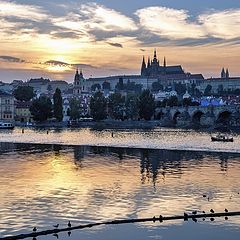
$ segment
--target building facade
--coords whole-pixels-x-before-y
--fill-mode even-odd
[[[15,112],[14,103],[14,96],[10,94],[4,92],[0,92],[0,121],[5,122],[14,122],[14,116]]]

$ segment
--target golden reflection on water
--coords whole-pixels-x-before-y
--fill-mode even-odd
[[[1,212],[0,233],[4,235],[11,232],[21,232],[29,230],[33,224],[39,225],[41,229],[45,229],[57,222],[64,225],[69,219],[75,224],[104,220],[135,217],[139,218],[163,215],[172,215],[181,214],[185,211],[200,210],[208,211],[212,208],[217,212],[221,212],[227,207],[231,212],[240,210],[239,203],[240,197],[239,174],[240,168],[239,155],[215,154],[154,150],[101,148],[92,147],[36,146],[32,148],[14,145],[13,149],[1,154],[0,184],[1,192],[0,196]],[[234,225],[240,224],[239,218],[231,218],[228,223]],[[166,225],[182,224],[181,221],[163,223]],[[203,193],[209,196],[209,200],[203,197]],[[215,224],[222,224],[221,220]]]

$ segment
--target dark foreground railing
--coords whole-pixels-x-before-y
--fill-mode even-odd
[[[164,221],[175,220],[182,220],[186,221],[189,219],[195,220],[201,218],[209,218],[212,220],[217,217],[221,217],[238,216],[240,215],[240,211],[235,211],[237,212],[232,212],[212,213],[188,214],[184,213],[184,215],[174,216],[167,216],[165,217],[161,215],[158,217],[147,218],[131,219],[121,220],[117,220],[87,224],[79,225],[77,226],[59,229],[56,228],[54,229],[42,231],[29,233],[27,234],[22,234],[14,236],[11,236],[0,238],[0,240],[12,240],[23,239],[32,237],[35,238],[39,236],[54,234],[56,234],[60,232],[69,232],[73,230],[88,228],[91,228],[95,226],[103,225],[124,224],[130,223],[147,222],[154,222],[159,221],[160,223]]]

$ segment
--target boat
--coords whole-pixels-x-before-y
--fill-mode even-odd
[[[0,122],[0,129],[13,129],[14,127],[15,126],[11,123],[7,122]]]
[[[224,142],[233,142],[233,137],[229,135],[223,134],[218,134],[215,136],[211,136],[211,140],[213,141]]]

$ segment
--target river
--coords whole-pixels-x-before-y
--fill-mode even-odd
[[[22,129],[18,128],[12,131],[0,131],[1,142],[0,147],[0,237],[31,232],[34,226],[41,230],[51,229],[53,225],[58,223],[62,228],[67,226],[69,219],[74,227],[81,224],[110,220],[151,217],[161,215],[166,216],[181,215],[185,212],[200,211],[213,209],[217,212],[222,212],[226,208],[230,211],[239,211],[240,189],[240,159],[239,136],[234,136],[234,143],[211,143],[209,134],[205,133],[175,129],[157,129],[153,131],[141,131],[137,130],[119,131],[108,130],[100,131],[88,129],[75,130],[41,129],[25,129],[23,134]],[[240,229],[240,217],[230,217],[227,221],[222,217],[213,221],[201,219],[196,223],[191,220],[187,221],[178,220],[172,221],[105,226],[72,231],[70,238],[66,233],[60,233],[58,238],[71,240],[84,239],[141,239],[162,239],[166,240],[175,239],[239,239]],[[56,236],[49,235],[36,239],[56,239]]]

